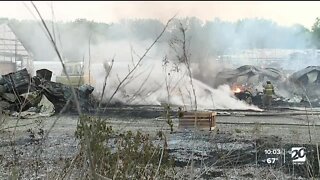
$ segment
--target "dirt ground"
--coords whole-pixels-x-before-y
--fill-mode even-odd
[[[288,115],[274,116],[247,116],[239,113],[227,116],[223,115],[217,117],[217,127],[211,132],[204,130],[190,130],[178,129],[179,119],[173,118],[174,128],[174,133],[170,134],[170,129],[164,118],[160,117],[149,118],[125,117],[120,118],[116,116],[106,117],[102,117],[115,129],[120,131],[137,130],[155,136],[158,131],[165,131],[167,138],[169,151],[176,161],[177,175],[174,179],[182,179],[189,178],[191,173],[194,179],[304,179],[308,178],[287,170],[282,166],[277,167],[265,166],[258,164],[254,161],[250,162],[252,157],[249,151],[254,148],[253,144],[257,143],[256,139],[262,138],[262,140],[272,144],[274,142],[273,148],[279,148],[286,144],[289,146],[293,145],[315,144],[320,142],[320,121],[318,115],[298,115],[292,116]],[[66,115],[59,118],[57,116],[26,119],[20,119],[17,123],[17,118],[13,117],[5,117],[3,122],[0,127],[0,179],[7,179],[14,170],[10,169],[11,165],[18,161],[20,169],[18,171],[22,172],[22,179],[48,179],[52,174],[62,171],[58,160],[72,158],[78,150],[77,141],[74,136],[78,120],[77,116]],[[216,149],[222,152],[238,152],[249,155],[245,157],[236,165],[215,164],[216,160]],[[40,157],[34,152],[37,147],[37,141],[46,133],[50,131],[48,138],[41,147],[41,153]],[[37,158],[42,158],[42,164],[37,164],[41,170],[40,172],[30,171],[34,163],[31,163]],[[193,155],[196,166],[191,172],[189,167],[190,155]],[[20,158],[16,162],[15,158]],[[10,144],[14,141],[14,145]]]

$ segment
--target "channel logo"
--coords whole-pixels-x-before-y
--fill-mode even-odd
[[[293,164],[304,164],[306,160],[306,148],[304,147],[292,147],[291,150],[291,155]]]

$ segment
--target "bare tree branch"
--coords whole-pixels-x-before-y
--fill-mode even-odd
[[[61,64],[63,68],[64,73],[66,74],[69,85],[71,84],[70,78],[66,70],[66,68],[60,53],[52,36],[47,26],[38,9],[35,4],[31,1],[32,4],[40,18],[43,25],[49,36],[51,42],[57,54]],[[80,115],[82,114],[81,111],[80,105],[74,89],[75,88],[71,88],[73,97],[75,102],[78,113]]]
[[[190,84],[192,88],[192,92],[194,97],[194,102],[195,106],[194,110],[197,111],[197,99],[193,81],[193,78],[191,70],[190,53],[189,55],[188,50],[187,45],[188,47],[186,33],[187,29],[181,22],[180,20],[179,22],[179,27],[178,29],[181,34],[181,37],[173,36],[174,37],[170,40],[169,44],[172,50],[175,52],[176,60],[180,63],[184,64],[186,66],[188,75],[189,76]]]
[[[103,85],[102,93],[100,99],[99,104],[98,106],[100,110],[102,100],[105,92],[106,84],[108,78],[112,69],[114,62],[114,57],[111,62],[111,63],[110,67],[108,64],[105,64],[105,68],[106,74]]]
[[[141,63],[144,58],[151,49],[157,42],[161,37],[167,28],[169,24],[174,18],[175,16],[173,17],[167,21],[167,22],[165,26],[162,31],[155,40],[147,49],[144,54],[143,54],[139,60],[131,70],[124,78],[119,84],[116,89],[111,96],[107,102],[107,104],[109,104],[115,95],[121,87],[123,84],[137,68]]]

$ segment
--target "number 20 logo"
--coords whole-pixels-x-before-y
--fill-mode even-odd
[[[291,154],[293,161],[292,159],[293,163],[305,162],[306,160],[306,155],[305,150],[307,150],[303,147],[292,147],[292,156]]]

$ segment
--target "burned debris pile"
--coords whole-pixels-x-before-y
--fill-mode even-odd
[[[318,90],[320,86],[320,66],[309,66],[301,70],[294,73],[288,77],[281,71],[274,68],[263,68],[249,65],[245,65],[233,70],[226,70],[219,73],[215,80],[215,86],[219,85],[228,84],[233,91],[234,97],[260,107],[263,107],[263,84],[267,81],[271,81],[275,88],[275,94],[273,97],[273,106],[295,106],[297,107],[306,106],[320,107],[320,91]],[[83,113],[93,108],[94,99],[92,95],[94,87],[87,85],[76,86],[51,81],[52,73],[50,70],[44,69],[37,70],[35,76],[31,77],[26,68],[21,70],[0,76],[0,111],[14,112],[31,111],[39,112],[44,105],[42,102],[44,99],[49,103],[55,113],[62,111],[66,112],[75,111],[78,103]],[[74,100],[72,89],[73,87],[78,101]]]
[[[293,88],[293,93],[301,95],[305,95],[310,100],[312,104],[318,104],[319,106],[320,98],[320,91],[318,90],[320,87],[320,66],[309,66],[305,68],[292,74],[289,78],[289,82],[295,86],[297,88]]]
[[[261,107],[263,103],[263,90],[262,86],[264,81],[271,80],[278,87],[282,85],[285,80],[285,76],[282,72],[277,69],[273,68],[263,68],[255,66],[249,65],[244,65],[234,69],[223,71],[218,74],[216,78],[216,86],[224,84],[229,84],[232,89],[234,93],[235,97],[248,103],[249,104],[253,104]]]
[[[72,90],[71,88],[74,88],[77,97],[82,111],[87,111],[90,106],[91,99],[90,101],[91,96],[90,96],[94,89],[91,85],[83,85],[77,88],[65,84],[53,82],[51,81],[52,71],[45,69],[41,69],[36,72],[36,76],[31,77],[26,68],[21,70],[4,75],[0,76],[0,110],[2,111],[17,112],[29,110],[30,108],[34,108],[37,112],[42,108],[39,104],[42,99],[45,98],[54,105],[54,112],[58,113],[63,109],[65,113],[68,110],[75,110],[76,106],[76,102],[73,97]]]
[[[274,68],[262,68],[254,66],[249,65],[245,65],[233,70],[228,70],[218,73],[216,80],[216,86],[224,84],[228,84],[232,89],[234,93],[235,97],[248,103],[256,105],[260,107],[262,106],[263,92],[263,85],[266,81],[270,81],[274,84],[276,88],[276,92],[273,98],[274,100],[273,106],[307,106],[320,107],[320,91],[318,91],[320,84],[320,66],[309,66],[299,71],[295,72],[288,77],[282,72]]]
[[[301,102],[307,105],[307,106],[320,107],[320,90],[319,92],[320,84],[320,66],[309,66],[305,68],[296,72],[289,76],[288,80],[287,81],[287,88],[290,92],[292,94],[295,96],[301,97]]]
[[[219,73],[218,74],[216,78],[216,85],[220,85],[227,82],[231,85],[233,84],[231,83],[245,84],[249,86],[256,86],[261,82],[263,82],[267,80],[277,81],[281,81],[284,79],[284,75],[278,70],[274,68],[262,68],[250,65],[245,65],[236,69],[223,71]]]

